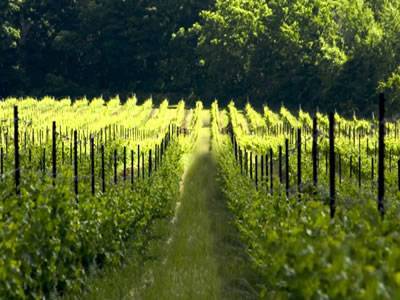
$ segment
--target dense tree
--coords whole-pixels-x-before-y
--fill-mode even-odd
[[[179,81],[180,71],[188,64],[189,54],[194,48],[194,44],[172,42],[172,35],[183,26],[188,27],[198,20],[198,12],[209,7],[210,2],[188,0],[182,1],[138,0],[73,0],[51,1],[23,0],[25,1],[5,0],[0,3],[0,36],[1,96],[26,94],[35,95],[51,94],[57,96],[70,95],[74,96],[87,94],[91,95],[138,91],[163,93],[171,89],[180,89],[184,87]],[[175,51],[181,52],[181,56],[175,56]]]
[[[19,83],[19,76],[17,59],[18,57],[18,46],[21,36],[21,31],[18,25],[18,20],[21,7],[20,1],[2,1],[0,4],[0,97],[7,95],[18,89]]]
[[[233,98],[243,102],[250,100],[257,105],[267,102],[272,105],[279,105],[282,101],[291,107],[301,104],[309,109],[319,106],[324,109],[335,108],[344,111],[368,111],[373,107],[378,92],[387,91],[394,111],[400,102],[400,0],[220,0],[210,1],[186,0],[176,1],[154,0],[71,0],[49,1],[27,0],[3,0],[0,4],[0,97],[11,95],[36,95],[75,96],[137,92],[199,97],[209,101],[217,97],[226,102]]]
[[[273,0],[269,1],[253,0],[244,1],[232,0],[217,0],[214,9],[202,12],[200,21],[184,33],[191,39],[194,32],[197,36],[197,51],[203,64],[209,81],[206,85],[209,93],[224,97],[229,96],[238,97],[245,101],[250,98],[259,103],[267,102],[278,104],[282,101],[294,105],[301,103],[311,109],[317,106],[345,109],[354,108],[369,110],[375,102],[377,90],[389,89],[393,94],[397,89],[396,71],[399,64],[399,1],[358,1],[341,0],[337,1],[315,0]],[[399,97],[393,95],[394,100]]]

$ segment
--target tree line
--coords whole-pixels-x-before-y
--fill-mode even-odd
[[[233,98],[238,104],[250,101],[256,107],[266,103],[273,107],[283,103],[289,107],[297,108],[298,104],[311,111],[317,107],[323,110],[336,108],[340,111],[361,113],[373,110],[377,94],[384,91],[387,95],[389,110],[395,113],[400,100],[400,0],[213,0],[202,1],[196,0],[63,0],[59,1],[5,0],[0,3],[0,97],[31,95],[35,96],[52,95],[56,97],[70,96],[74,97],[136,93],[146,95],[175,98],[204,99],[206,103],[218,98],[223,105]]]

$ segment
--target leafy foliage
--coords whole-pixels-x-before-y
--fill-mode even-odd
[[[252,261],[254,270],[261,278],[258,284],[260,298],[265,299],[392,299],[398,297],[400,292],[399,275],[399,251],[397,246],[400,237],[398,232],[400,207],[396,172],[386,171],[388,184],[386,198],[388,207],[385,219],[381,219],[376,207],[374,192],[376,188],[369,180],[369,172],[365,175],[366,181],[359,189],[347,172],[338,188],[338,213],[333,220],[329,216],[327,183],[326,176],[321,172],[318,190],[309,188],[305,182],[300,199],[298,193],[292,193],[287,199],[283,188],[274,172],[274,193],[269,193],[269,182],[260,179],[257,189],[253,180],[243,174],[233,154],[233,146],[227,136],[223,134],[218,107],[215,102],[212,106],[214,147],[217,153],[220,180],[230,209],[234,216],[234,223],[239,230],[243,242]],[[310,155],[305,149],[303,159],[303,180],[309,182],[312,177]],[[345,151],[355,151],[350,142],[339,139],[339,144],[346,147]],[[295,177],[294,171],[296,157],[290,158],[290,178]],[[257,139],[253,139],[252,148],[262,147]],[[246,146],[247,140],[238,137],[239,146]],[[245,136],[245,132],[236,127],[236,133]],[[265,153],[265,149],[258,149],[253,153]],[[366,146],[365,140],[362,140],[362,149]],[[277,133],[285,138],[284,133]],[[349,122],[366,122],[353,120]],[[231,109],[231,113],[238,113]],[[361,155],[365,157],[364,150]]]
[[[271,0],[162,1],[156,0],[132,1],[91,0],[85,1],[66,0],[51,4],[30,0],[19,1],[4,0],[0,8],[0,73],[1,83],[0,98],[12,95],[94,96],[120,93],[126,96],[134,90],[140,94],[170,94],[176,99],[187,95],[193,100],[200,96],[209,103],[217,96],[226,105],[233,97],[240,106],[251,100],[259,109],[266,100],[273,109],[283,101],[288,108],[297,108],[298,103],[311,112],[318,106],[323,110],[335,108],[351,114],[352,110],[367,112],[373,110],[377,92],[382,90],[390,92],[394,113],[398,113],[399,90],[393,85],[400,63],[399,53],[400,1],[366,0],[340,0],[336,1],[320,0]]]
[[[84,280],[92,268],[101,268],[105,265],[117,266],[124,260],[128,239],[140,252],[151,237],[147,232],[156,219],[172,217],[180,190],[180,181],[183,170],[182,156],[193,147],[201,121],[202,105],[200,101],[186,127],[192,134],[178,136],[176,131],[171,133],[168,147],[164,146],[156,168],[156,146],[166,142],[165,136],[171,123],[178,127],[184,122],[185,106],[183,100],[174,108],[170,108],[166,99],[156,111],[150,99],[140,106],[136,105],[136,98],[129,99],[125,105],[121,105],[119,98],[115,98],[106,104],[102,98],[91,100],[84,99],[73,103],[68,99],[60,101],[47,97],[39,101],[32,99],[18,100],[13,98],[0,103],[1,111],[0,144],[1,148],[0,205],[0,296],[9,299],[40,299],[62,295],[69,291],[79,292],[83,287]],[[13,122],[11,118],[14,105],[18,105],[20,112],[19,116],[20,146],[21,195],[16,195],[14,177],[14,141],[11,136]],[[55,179],[47,172],[52,162],[51,155],[45,155],[46,151],[52,148],[52,141],[48,134],[52,119],[57,121],[57,175]],[[77,160],[72,158],[72,143],[69,134],[71,127],[78,130]],[[93,154],[93,174],[91,170],[91,157],[86,148],[88,134],[97,138]],[[72,187],[74,180],[73,161],[78,165],[78,195]],[[120,149],[128,150],[129,173],[127,177]],[[102,179],[103,153],[105,158],[104,165],[104,183]],[[92,192],[90,183],[93,178],[96,191]],[[112,158],[113,150],[118,151],[118,157]],[[105,152],[100,154],[100,144],[105,147]],[[140,153],[133,150],[140,144]],[[131,134],[121,128],[124,124]],[[134,165],[129,153],[134,154]]]
[[[202,20],[191,28],[198,34],[197,50],[204,63],[210,82],[210,93],[216,94],[218,98],[235,97],[243,100],[250,98],[257,104],[269,98],[275,105],[282,101],[291,107],[300,103],[305,107],[314,110],[318,104],[325,109],[334,107],[342,109],[358,107],[365,111],[372,109],[380,81],[385,80],[399,65],[397,46],[398,32],[398,16],[395,12],[399,5],[398,1],[383,1],[380,5],[363,0],[317,1],[222,1],[217,1],[214,9],[201,13]]]

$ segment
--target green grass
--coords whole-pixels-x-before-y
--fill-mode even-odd
[[[171,239],[165,250],[165,258],[148,274],[148,280],[153,283],[142,293],[140,298],[147,299],[246,299],[255,298],[254,293],[245,279],[251,277],[248,261],[245,256],[239,256],[243,251],[241,244],[237,241],[237,235],[231,222],[231,218],[223,200],[216,179],[216,168],[212,153],[208,152],[210,144],[210,135],[209,128],[203,128],[199,138],[199,144],[192,163],[185,176],[183,194],[177,220],[173,228]]]
[[[128,263],[119,270],[109,270],[91,284],[91,292],[82,299],[97,299],[252,299],[257,298],[257,292],[253,290],[252,285],[248,280],[252,281],[253,274],[243,248],[239,240],[221,192],[218,186],[216,165],[210,147],[210,131],[208,127],[204,127],[201,131],[196,149],[188,161],[188,167],[185,173],[181,196],[177,204],[176,217],[171,221],[159,221],[152,230],[153,238],[145,254],[132,253]],[[204,125],[209,126],[209,114],[204,114]]]

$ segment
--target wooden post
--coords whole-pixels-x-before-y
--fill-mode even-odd
[[[145,161],[144,152],[140,153],[142,154],[142,179],[145,179]]]
[[[285,179],[286,181],[286,197],[289,198],[290,181],[289,174],[290,167],[289,162],[289,141],[287,138],[285,141],[285,155],[286,163],[285,161],[286,169]]]
[[[261,155],[261,176],[260,181],[263,182],[264,180],[264,155]]]
[[[317,118],[316,115],[313,119],[313,131],[312,150],[312,154],[313,174],[313,179],[314,187],[317,188],[318,182],[318,161],[317,163],[318,157],[318,127]]]
[[[74,189],[76,197],[78,197],[79,190],[78,189],[78,149],[77,132],[78,131],[74,130],[73,134],[74,140],[73,138],[74,145],[73,149],[74,161]]]
[[[254,153],[250,152],[250,178],[253,179],[253,154]]]
[[[158,145],[155,145],[154,152],[154,172],[156,172],[158,167]],[[177,133],[179,138],[179,131],[180,133],[179,127],[176,128],[178,128]]]
[[[161,154],[160,149],[160,145],[157,145],[157,169],[160,169],[161,165],[160,166],[161,160],[160,161]],[[182,133],[181,134],[182,136]]]
[[[127,151],[126,146],[124,146],[123,153],[123,180],[126,181],[127,175]]]
[[[90,138],[90,156],[91,174],[91,192],[94,197],[95,194],[95,161],[94,142],[94,138],[92,135]]]
[[[137,178],[140,179],[140,145],[138,145],[137,148]]]
[[[15,171],[15,184],[16,194],[19,195],[21,194],[20,189],[20,164],[19,143],[19,124],[18,107],[14,105],[14,145]]]
[[[240,169],[240,173],[243,174],[243,156],[242,149],[239,148],[239,153]]]
[[[44,146],[42,154],[42,171],[44,175],[46,172],[46,149]]]
[[[114,184],[117,184],[118,180],[117,171],[117,149],[114,149],[113,161],[114,163]],[[114,128],[115,130],[115,127]],[[115,134],[115,131],[114,132]]]
[[[330,186],[330,214],[331,218],[333,218],[335,214],[336,208],[335,204],[336,200],[335,173],[335,135],[334,137],[335,129],[335,124],[334,113],[330,113],[329,116],[329,168],[330,174],[329,178]]]
[[[148,177],[151,177],[152,171],[152,149],[150,149],[148,155]]]
[[[105,181],[105,147],[103,143],[101,146],[101,169],[102,187],[102,193],[104,194],[106,192]]]
[[[255,181],[256,189],[258,189],[258,156],[256,153],[255,158]]]
[[[244,159],[245,171],[245,175],[248,176],[248,154],[246,148],[244,151],[245,156]]]
[[[374,160],[374,157],[371,157],[371,179],[373,182],[375,174],[374,173],[374,167],[375,169],[374,162],[375,164]]]
[[[379,142],[379,148],[378,153],[379,151],[378,162],[378,209],[382,217],[384,216],[385,212],[384,204],[385,184],[385,176],[384,172],[385,164],[384,160],[385,158],[385,99],[384,94],[380,94],[379,101],[379,138],[378,136]]]
[[[57,174],[57,156],[56,151],[57,153],[56,142],[56,123],[57,122],[53,121],[52,126],[52,171],[53,181],[53,185],[55,185],[55,181]]]
[[[301,128],[298,128],[297,135],[297,181],[299,197],[300,197],[301,192],[302,178],[302,172],[301,167],[302,169],[301,161],[302,157],[301,156],[301,144],[302,140],[301,135]]]
[[[361,188],[362,180],[361,176],[362,178],[361,162],[361,156],[359,156],[358,159],[358,182],[359,188]]]
[[[237,162],[238,158],[238,147],[236,138],[234,138],[234,147],[235,159]]]
[[[134,182],[134,152],[135,151],[131,150],[131,183],[133,186]]]
[[[282,147],[280,144],[278,147],[278,170],[279,180],[280,184],[283,184],[282,166]]]
[[[272,196],[273,192],[273,151],[271,147],[270,150],[270,156],[269,154],[270,160],[270,193]]]

